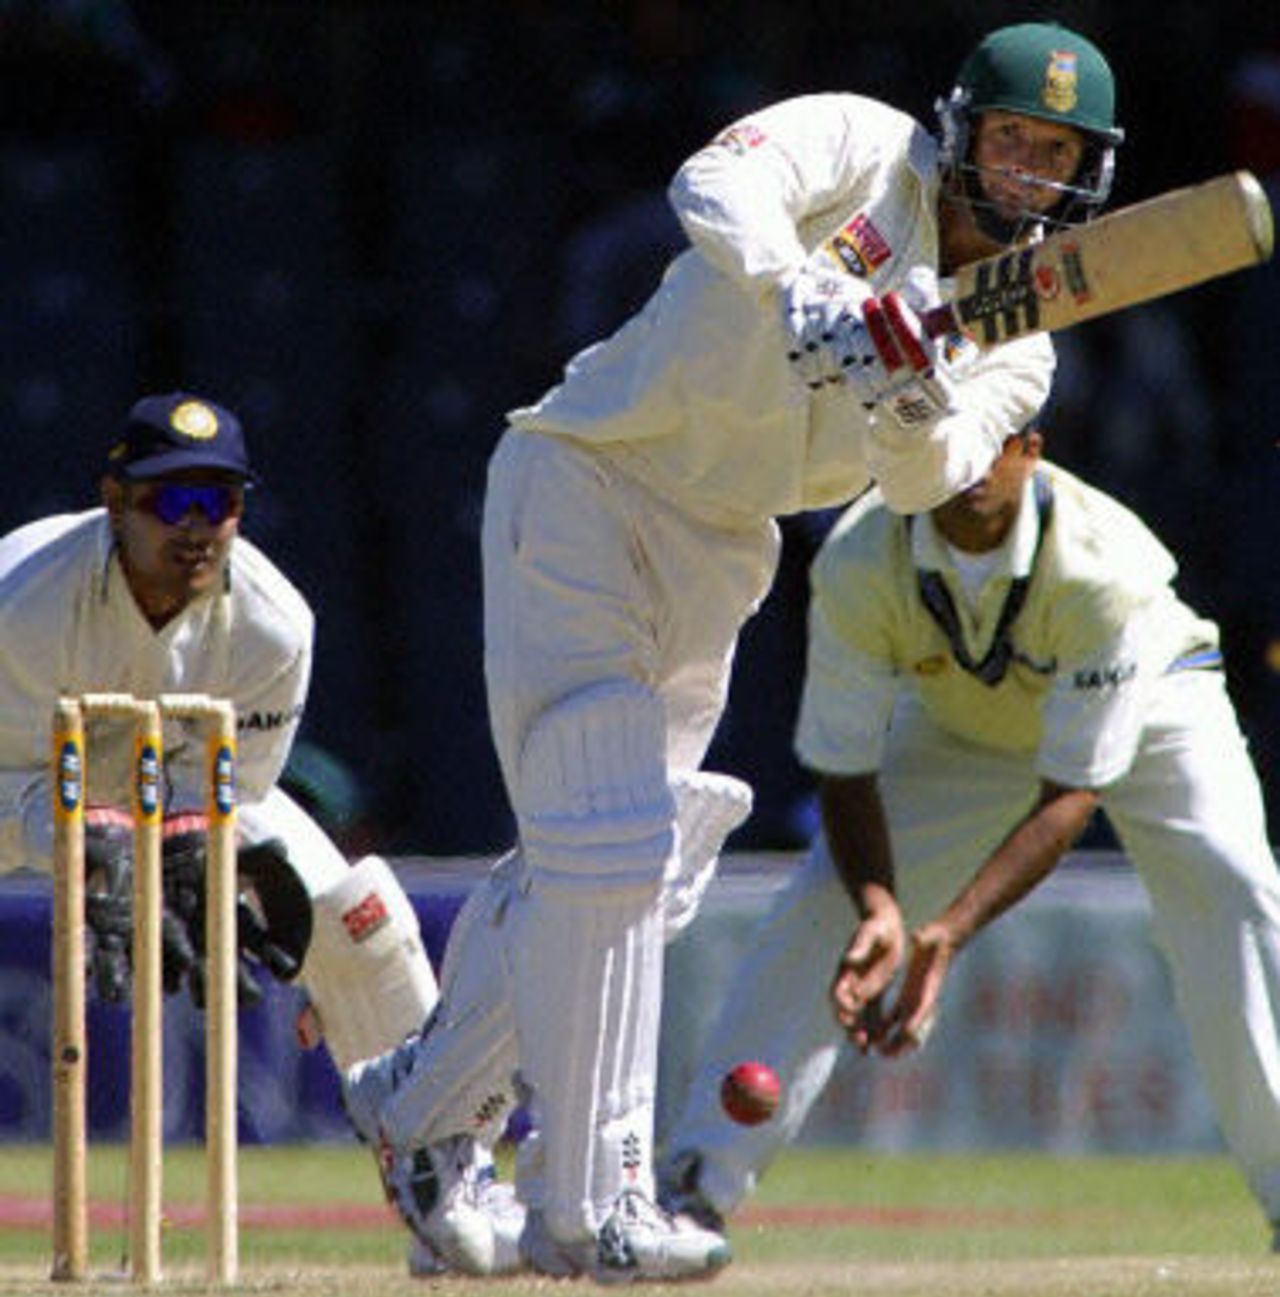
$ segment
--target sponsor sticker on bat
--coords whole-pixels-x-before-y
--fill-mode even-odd
[[[1073,243],[1067,243],[1062,250],[1063,267],[1069,290],[1077,304],[1089,301],[1093,295],[1086,276],[1083,256],[1078,245]]]
[[[1040,317],[1039,300],[1033,280],[1033,248],[999,257],[995,263],[983,262],[978,265],[973,291],[955,303],[961,321],[970,331],[979,326],[987,345],[1037,330]]]
[[[1057,270],[1052,265],[1042,264],[1036,268],[1034,275],[1034,282],[1036,290],[1042,300],[1049,301],[1056,299],[1061,289],[1061,282]]]

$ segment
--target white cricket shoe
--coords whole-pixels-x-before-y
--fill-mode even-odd
[[[423,1248],[417,1259],[435,1258],[451,1271],[473,1276],[503,1275],[524,1268],[518,1244],[525,1225],[525,1213],[509,1187],[498,1184],[491,1158],[468,1136],[456,1136],[412,1151],[397,1151],[384,1141],[379,1145],[379,1164],[387,1197]]]
[[[468,1135],[457,1135],[414,1149],[393,1147],[381,1128],[382,1107],[413,1072],[419,1055],[419,1035],[382,1054],[354,1065],[342,1079],[345,1109],[359,1137],[373,1147],[385,1194],[421,1246],[410,1253],[410,1273],[431,1274],[433,1261],[462,1274],[484,1276],[509,1273],[522,1268],[518,1244],[524,1225],[524,1210],[509,1186],[499,1185],[490,1153]]]
[[[637,1190],[624,1190],[595,1237],[573,1242],[558,1241],[549,1233],[540,1212],[530,1212],[519,1246],[531,1269],[552,1277],[567,1278],[585,1274],[598,1283],[692,1280],[712,1277],[732,1260],[731,1250],[723,1235],[702,1228],[690,1219],[665,1212]]]

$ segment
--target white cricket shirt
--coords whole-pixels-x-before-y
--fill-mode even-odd
[[[280,776],[304,704],[311,666],[313,615],[301,595],[257,548],[240,536],[232,544],[225,588],[197,601],[156,632],[138,609],[115,554],[104,509],[42,519],[0,538],[0,868],[41,864],[50,833],[47,802],[50,723],[58,694],[116,690],[147,698],[168,692],[201,692],[232,701],[239,719],[237,786],[243,802],[263,798]],[[89,731],[86,799],[128,805],[132,736],[129,725],[101,723]],[[203,805],[206,792],[201,776],[202,744],[180,724],[165,729],[169,807],[175,809]]]
[[[879,102],[851,94],[821,94],[784,101],[736,123],[684,163],[670,187],[671,200],[693,246],[674,260],[650,301],[615,334],[572,358],[561,381],[536,404],[508,415],[515,429],[571,437],[598,447],[643,482],[704,520],[731,526],[848,501],[875,479],[891,507],[904,513],[926,510],[983,475],[1008,432],[1021,428],[1047,397],[1054,367],[1052,344],[1043,334],[981,354],[965,345],[953,359],[957,411],[928,429],[904,433],[889,415],[870,416],[846,387],[809,392],[789,364],[777,290],[814,254],[860,278],[877,294],[905,287],[910,270],[938,265],[937,147],[929,133],[910,117]]]

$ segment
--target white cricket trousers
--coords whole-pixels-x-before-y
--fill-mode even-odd
[[[628,819],[661,804],[673,770],[697,770],[723,710],[738,632],[768,590],[777,563],[778,531],[771,519],[733,530],[694,519],[630,478],[604,457],[566,440],[508,431],[491,460],[484,527],[485,658],[491,725],[500,763],[524,843],[523,874],[505,920],[518,1065],[539,1128],[538,1163],[522,1161],[516,1179],[522,1197],[543,1213],[551,1233],[567,1241],[594,1233],[624,1186],[652,1193],[653,1121],[663,964],[662,889],[678,853],[668,848],[636,863]],[[628,702],[618,715],[637,719],[624,753],[609,751],[609,765],[625,762],[633,773],[605,788],[582,753],[612,742],[614,712],[592,715],[593,703],[622,693]],[[553,825],[556,851],[538,851],[534,827]],[[564,769],[548,769],[547,754],[568,753]],[[483,941],[492,930],[469,924],[466,939]],[[534,727],[556,742],[527,742]]]
[[[1178,1006],[1227,1145],[1270,1220],[1280,1220],[1280,881],[1266,832],[1260,787],[1219,672],[1187,671],[1168,675],[1155,693],[1140,748],[1129,773],[1104,791],[1103,806],[1151,901],[1156,940],[1169,965]],[[794,1137],[830,1075],[842,1039],[826,997],[835,962],[856,925],[855,912],[820,838],[801,871],[776,898],[699,1062],[685,1108],[672,1128],[668,1149],[698,1149],[704,1156],[702,1186],[722,1211],[737,1206],[784,1143]],[[879,779],[895,854],[899,895],[909,927],[938,914],[1029,808],[1039,788],[1028,756],[983,749],[939,730],[913,698],[897,707]],[[733,1062],[755,1056],[774,1063],[783,1079],[784,1106],[777,1120],[755,1128],[738,1127],[723,1116],[716,1097],[719,1079]],[[870,1058],[865,1066],[893,1066]]]

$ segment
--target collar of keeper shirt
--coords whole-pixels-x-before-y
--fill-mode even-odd
[[[920,515],[922,525],[916,527],[916,516],[906,518],[921,601],[947,639],[956,664],[991,688],[1002,682],[1015,655],[1011,638],[1012,627],[1025,601],[1045,533],[1051,523],[1054,505],[1053,487],[1047,476],[1037,471],[1027,485],[1027,492],[1033,499],[1035,508],[1027,508],[1027,498],[1002,549],[1002,559],[992,576],[1009,576],[1009,583],[984,655],[978,659],[970,652],[955,600],[940,570],[945,561],[945,546],[929,515]]]

